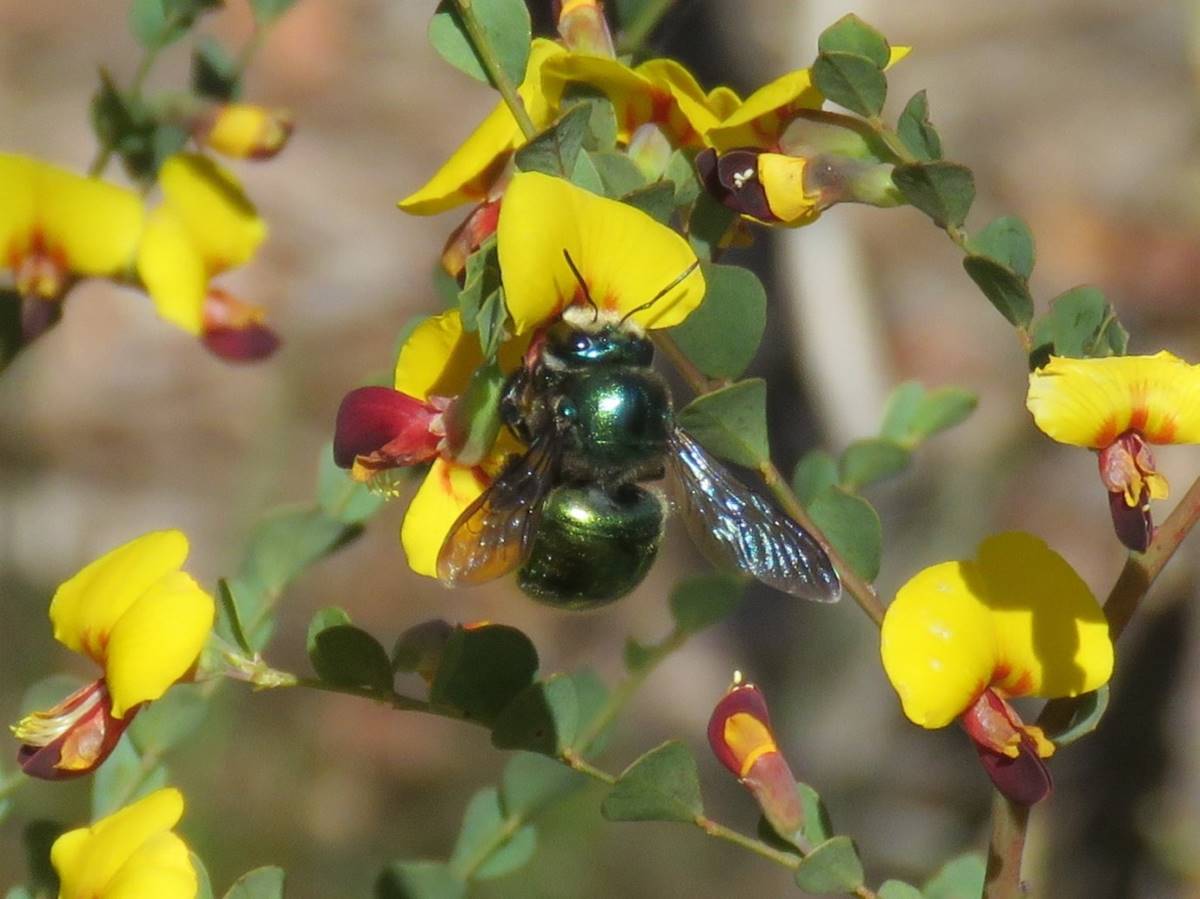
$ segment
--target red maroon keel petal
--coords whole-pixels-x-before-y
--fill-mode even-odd
[[[206,330],[202,338],[204,344],[208,350],[224,360],[234,362],[255,362],[263,360],[273,355],[280,345],[282,340],[269,328],[259,323],[240,328],[213,327]]]
[[[110,755],[142,706],[138,705],[128,710],[122,719],[111,716],[112,700],[103,681],[99,681],[78,690],[51,711],[66,715],[99,693],[99,701],[59,736],[45,745],[21,744],[17,756],[18,763],[25,775],[46,780],[64,780],[76,778],[92,772]]]
[[[1045,763],[1037,754],[1032,739],[1026,738],[1020,742],[1017,758],[1012,758],[972,742],[986,773],[998,791],[1012,802],[1020,805],[1031,806],[1045,798],[1052,792],[1053,785],[1051,776]]]
[[[710,718],[707,730],[708,741],[714,754],[736,777],[741,778],[742,759],[735,755],[725,738],[726,722],[734,715],[740,713],[747,714],[761,722],[767,732],[772,732],[765,698],[759,689],[753,684],[739,684],[728,691],[717,704]]]
[[[334,439],[334,461],[341,468],[351,468],[358,457],[378,456],[379,467],[409,465],[430,459],[436,454],[440,437],[430,431],[433,421],[440,413],[437,408],[398,391],[384,387],[364,387],[352,391],[344,397],[337,414]]]
[[[1144,486],[1137,506],[1131,507],[1126,503],[1124,494],[1120,492],[1109,492],[1108,496],[1111,516],[1115,533],[1121,543],[1131,550],[1141,553],[1147,550],[1153,537],[1154,528],[1150,506],[1149,488]]]

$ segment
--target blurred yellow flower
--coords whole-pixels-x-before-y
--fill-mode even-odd
[[[87,655],[103,669],[103,678],[80,690],[52,710],[30,714],[12,729],[22,744],[20,759],[26,773],[44,778],[63,778],[88,772],[103,761],[142,704],[159,698],[193,667],[213,625],[215,602],[190,576],[180,570],[188,554],[188,539],[178,530],[148,533],[103,555],[58,587],[49,608],[55,639],[73,651]]]
[[[991,536],[980,545],[976,559],[942,563],[923,570],[903,585],[888,610],[882,628],[881,656],[886,674],[900,697],[907,718],[925,728],[940,728],[960,718],[985,759],[985,764],[1017,759],[1022,754],[1047,757],[1054,749],[1036,728],[1026,727],[1005,700],[1029,695],[1046,698],[1073,696],[1092,691],[1109,681],[1113,664],[1113,648],[1105,618],[1092,593],[1067,562],[1036,537],[1019,531]]]
[[[1200,444],[1200,366],[1192,365],[1165,351],[1152,356],[1128,356],[1081,359],[1052,356],[1046,365],[1030,373],[1027,406],[1039,428],[1057,442],[1098,450],[1100,475],[1110,495],[1110,505],[1117,534],[1130,549],[1145,551],[1154,532],[1148,502],[1168,496],[1167,480],[1156,471],[1149,444]]]
[[[4,199],[0,207],[0,265],[13,274],[18,292],[27,297],[54,300],[61,299],[77,277],[118,277],[131,267],[143,223],[142,202],[135,192],[95,178],[82,176],[33,158],[12,154],[0,154],[0,194]]]
[[[51,849],[51,862],[61,882],[59,899],[194,899],[199,889],[199,882],[186,845],[172,830],[181,818],[184,808],[183,797],[177,789],[165,788],[154,792],[87,827],[66,832],[55,841]]]
[[[267,159],[273,157],[283,149],[294,129],[294,120],[289,112],[246,103],[232,102],[217,106],[206,116],[196,136],[198,141],[218,153],[234,158]]]

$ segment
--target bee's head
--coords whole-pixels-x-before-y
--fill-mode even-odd
[[[554,367],[575,368],[606,364],[649,366],[653,358],[653,344],[636,329],[610,321],[586,321],[587,315],[581,316],[568,315],[546,329],[543,356]]]

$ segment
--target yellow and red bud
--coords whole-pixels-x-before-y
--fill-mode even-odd
[[[784,757],[779,751],[771,726],[765,699],[756,685],[735,682],[714,708],[707,729],[709,744],[715,756],[752,793],[768,821],[780,836],[790,839],[800,831],[804,821],[804,815],[797,791],[795,779]]]
[[[500,210],[500,198],[488,200],[476,206],[464,221],[451,234],[444,247],[441,260],[444,270],[453,277],[458,278],[465,268],[467,259],[496,231]]]
[[[333,450],[335,463],[340,467],[353,470],[357,477],[369,478],[375,472],[389,468],[420,464],[436,457],[444,435],[442,418],[446,405],[442,400],[422,401],[387,387],[364,387],[352,391],[344,397],[337,414]]]
[[[209,288],[202,307],[202,339],[206,347],[216,355],[229,361],[240,362],[259,361],[272,355],[279,348],[280,340],[273,330],[265,324],[265,312],[261,307],[244,301],[221,289]]]
[[[105,681],[100,679],[79,689],[49,710],[30,713],[10,729],[21,744],[18,753],[18,763],[26,775],[42,779],[59,780],[74,778],[91,772],[110,755],[125,730],[132,722],[140,706],[129,708],[121,718],[112,717],[113,701]]]
[[[214,107],[198,119],[193,131],[196,141],[225,156],[257,160],[270,159],[284,148],[294,129],[294,120],[288,111],[251,104],[233,102]]]
[[[1052,791],[1052,779],[1043,760],[1053,754],[1055,747],[1044,735],[1040,728],[1024,724],[1013,708],[991,688],[983,691],[977,700],[962,716],[960,722],[972,741],[982,765],[998,791],[1015,803],[1030,806],[1042,800]]]
[[[1116,535],[1125,546],[1137,552],[1145,552],[1153,536],[1154,529],[1150,506],[1150,500],[1164,498],[1168,495],[1168,486],[1165,478],[1157,472],[1150,445],[1138,431],[1127,431],[1099,452],[1098,461],[1100,477],[1109,493],[1110,510]]]
[[[66,294],[75,281],[64,254],[46,244],[39,234],[34,239],[17,264],[14,273],[14,286],[21,297],[46,301],[58,301]]]
[[[576,53],[611,58],[615,58],[615,48],[604,12],[604,4],[598,0],[555,0],[554,6],[556,11],[557,29],[566,47]]]

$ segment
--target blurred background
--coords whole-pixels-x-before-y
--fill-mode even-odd
[[[55,586],[101,552],[147,530],[177,525],[192,537],[191,571],[208,585],[234,570],[253,522],[274,504],[311,498],[317,457],[343,393],[390,365],[394,335],[411,315],[437,307],[430,271],[459,211],[431,220],[403,216],[394,201],[422,183],[495,102],[495,95],[441,62],[424,39],[434,0],[301,0],[274,31],[248,76],[248,97],[293,108],[299,125],[290,147],[271,164],[235,166],[273,230],[258,260],[223,283],[267,307],[285,345],[267,365],[231,367],[155,317],[143,296],[97,283],[78,288],[61,323],[0,378],[0,716],[13,721],[25,688],[56,670],[87,674],[86,665],[53,643],[45,611]],[[811,60],[820,29],[852,10],[915,52],[890,74],[892,116],[911,93],[925,87],[949,156],[973,167],[980,193],[970,224],[1010,211],[1025,216],[1039,241],[1033,289],[1040,302],[1086,280],[1105,289],[1132,335],[1131,350],[1200,358],[1200,175],[1197,6],[1187,0],[1013,0],[1005,4],[679,0],[652,41],[656,50],[685,59],[707,87],[726,82],[743,91]],[[931,442],[905,477],[869,493],[884,518],[883,598],[925,564],[969,556],[986,533],[1017,526],[1047,538],[1103,598],[1122,563],[1090,456],[1043,439],[1024,410],[1025,362],[1017,340],[962,272],[958,251],[916,211],[839,208],[809,229],[762,236],[749,260],[769,285],[769,337],[754,368],[771,383],[773,447],[784,471],[814,444],[837,450],[877,429],[888,388],[906,378],[976,390],[981,406],[967,424]],[[950,855],[984,845],[990,789],[960,731],[924,732],[907,723],[878,663],[876,632],[849,600],[831,608],[794,603],[755,589],[733,619],[692,642],[649,680],[602,759],[613,770],[667,737],[681,737],[700,759],[706,803],[718,819],[752,832],[757,815],[748,797],[707,752],[702,728],[735,667],[762,685],[793,770],[823,793],[839,830],[856,836],[873,883],[892,875],[919,882]],[[392,858],[448,857],[467,797],[496,780],[505,761],[481,730],[325,695],[257,695],[232,686],[221,692],[206,726],[171,766],[190,803],[182,828],[222,891],[237,874],[262,863],[286,866],[294,899],[368,896],[377,871]],[[1196,538],[1166,572],[1120,646],[1112,707],[1099,733],[1056,759],[1057,793],[1035,813],[1026,869],[1034,895],[1061,897],[1200,897],[1200,620],[1194,611]],[[700,564],[676,525],[651,576],[629,599],[598,613],[567,615],[532,604],[509,583],[454,594],[407,571],[397,540],[402,502],[373,519],[364,538],[313,569],[289,591],[268,657],[280,667],[304,671],[304,627],[315,609],[339,603],[385,642],[426,617],[510,622],[532,635],[547,671],[587,666],[616,679],[627,634],[650,641],[670,627],[664,597],[678,574]],[[590,788],[547,817],[536,862],[478,894],[497,897],[732,896],[795,893],[786,872],[682,826],[604,823]],[[100,64],[127,81],[138,58],[121,2],[0,0],[0,147],[83,169],[95,151],[86,109]],[[24,879],[20,830],[47,813],[74,824],[87,819],[87,784],[30,784],[0,827],[0,889]],[[1177,496],[1198,471],[1194,449],[1158,453]],[[244,3],[202,25],[238,44],[250,27]],[[150,86],[184,82],[188,55],[181,45],[157,67]]]

